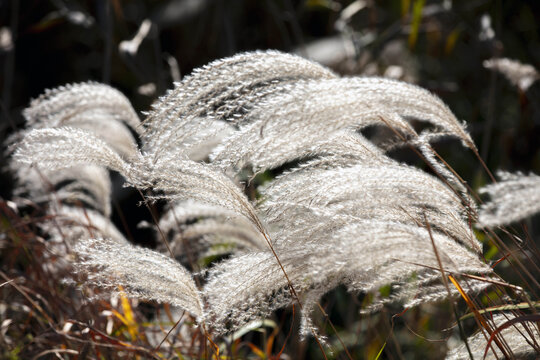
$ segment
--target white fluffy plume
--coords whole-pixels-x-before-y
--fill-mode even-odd
[[[148,300],[163,302],[178,306],[186,310],[196,317],[201,317],[203,313],[203,307],[199,292],[190,273],[174,260],[156,252],[126,244],[121,244],[104,239],[88,239],[77,244],[74,251],[81,257],[76,263],[80,271],[87,275],[88,282],[114,292],[118,292],[118,286],[121,286],[128,296]]]
[[[514,174],[506,172],[498,172],[501,182],[488,185],[480,190],[480,193],[489,194],[490,200],[480,208],[479,217],[479,225],[484,226],[493,226],[504,225],[521,220],[534,214],[540,212],[540,177],[534,174],[526,175],[520,173]]]
[[[532,65],[524,64],[519,61],[506,58],[495,58],[484,61],[484,67],[491,70],[499,72],[507,78],[513,85],[518,87],[521,91],[527,91],[530,86],[536,81],[540,79],[540,75]]]

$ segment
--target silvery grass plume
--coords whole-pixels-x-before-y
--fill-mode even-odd
[[[118,243],[126,243],[128,242],[123,235],[110,220],[110,218],[104,216],[99,212],[82,207],[68,206],[59,205],[51,208],[48,213],[52,216],[54,220],[44,223],[42,226],[51,237],[50,242],[63,243],[65,239],[73,239],[75,244],[78,240],[102,236]]]
[[[44,234],[47,234],[47,251],[44,255],[42,266],[49,269],[50,273],[55,273],[61,270],[71,268],[72,254],[77,244],[81,241],[85,242],[88,239],[98,237],[105,237],[110,241],[119,244],[127,244],[128,240],[124,236],[111,221],[110,218],[97,211],[83,207],[79,204],[76,206],[68,206],[60,204],[52,204],[47,208],[47,213],[49,220],[40,223],[40,227]],[[49,262],[49,258],[54,260]]]
[[[299,298],[303,315],[301,332],[305,336],[317,331],[311,323],[311,317],[321,296],[342,283],[352,292],[373,292],[390,283],[394,284],[392,299],[376,299],[370,310],[377,310],[384,302],[403,301],[410,307],[423,302],[441,300],[449,295],[440,283],[439,271],[426,270],[425,266],[437,269],[438,263],[432,248],[427,247],[430,235],[442,254],[442,261],[447,271],[456,273],[471,272],[489,273],[489,269],[480,262],[474,254],[466,251],[455,242],[439,234],[429,234],[427,230],[398,223],[371,221],[352,223],[351,219],[336,218],[338,229],[328,233],[324,242],[307,241],[302,239],[275,244],[274,248]],[[212,267],[204,292],[209,302],[210,316],[219,333],[235,329],[256,318],[267,316],[274,310],[297,302],[289,290],[289,285],[271,251],[260,251],[237,256]],[[419,274],[413,285],[405,283],[415,270]],[[486,286],[482,283],[470,284],[469,291],[478,290]],[[412,264],[411,253],[420,265]]]
[[[524,219],[536,213],[540,212],[540,177],[534,174],[526,175],[519,173],[514,174],[501,171],[497,173],[501,182],[488,185],[478,190],[482,194],[488,194],[491,200],[480,207],[478,224],[486,227],[505,225]]]
[[[56,129],[67,127],[87,131],[110,145],[121,157],[129,159],[137,155],[138,149],[136,140],[132,134],[141,131],[139,119],[127,98],[117,90],[107,85],[91,82],[63,86],[52,90],[48,90],[38,98],[33,100],[28,108],[23,111],[26,122],[26,130],[17,136],[22,138],[32,131],[38,129]]]
[[[105,141],[117,151],[121,156],[129,158],[137,154],[137,144],[128,126],[135,132],[139,126],[139,120],[127,99],[118,91],[106,85],[94,83],[80,83],[66,86],[51,90],[31,102],[30,106],[23,112],[26,122],[26,129],[15,135],[12,141],[23,138],[35,129],[56,129],[66,126],[87,131]],[[46,201],[54,188],[57,201],[80,201],[102,213],[107,217],[110,215],[110,180],[105,168],[96,166],[85,166],[58,171],[50,171],[36,162],[34,171],[18,163],[11,166],[15,173],[18,186],[17,194],[25,194],[37,202]]]
[[[164,97],[154,104],[153,108],[144,122],[146,130],[144,138],[144,150],[153,156],[153,162],[184,156],[191,147],[204,145],[206,143],[219,142],[219,138],[224,137],[245,118],[243,114],[269,94],[284,92],[283,86],[305,79],[336,78],[335,74],[324,67],[296,56],[273,51],[262,52],[246,53],[215,61],[199,69],[195,70]],[[204,151],[198,157],[207,155]]]
[[[532,65],[522,63],[516,60],[505,58],[495,58],[484,61],[483,65],[486,68],[501,73],[509,82],[523,91],[527,91],[532,84],[540,78],[540,75]]]
[[[57,202],[75,207],[82,206],[87,209],[92,209],[102,214],[106,217],[110,217],[111,211],[110,199],[111,193],[111,181],[107,170],[102,167],[91,165],[80,166],[54,171],[49,171],[38,166],[33,167],[13,163],[9,164],[16,176],[15,194],[21,201],[25,198],[42,207],[54,207]]]
[[[481,332],[475,334],[468,338],[468,344],[474,359],[482,359],[491,360],[505,358],[510,354],[517,359],[537,359],[540,352],[540,335],[538,325],[538,315],[532,315],[533,319],[531,319],[526,316],[517,316],[514,314],[496,314],[491,318],[490,325],[494,330],[494,336]],[[470,355],[463,343],[450,348],[446,358],[448,360],[465,360],[470,359]],[[502,351],[495,343],[497,338],[503,347]]]
[[[159,221],[158,227],[166,235],[172,253],[183,263],[194,265],[204,265],[204,259],[208,259],[233,252],[237,253],[251,249],[265,249],[267,244],[259,229],[251,221],[226,208],[193,201],[182,202],[178,201],[171,204]],[[157,247],[163,252],[167,251],[165,244],[161,243]]]
[[[286,86],[283,92],[268,96],[259,103],[247,114],[239,131],[230,136],[210,157],[225,169],[230,167],[238,169],[249,163],[257,171],[273,168],[311,152],[313,147],[326,140],[327,136],[345,129],[358,130],[371,125],[387,125],[409,137],[417,138],[416,133],[406,119],[413,117],[429,122],[447,135],[454,135],[473,148],[472,140],[448,109],[440,100],[421,88],[408,84],[392,80],[379,78],[341,78],[337,79],[302,80]],[[287,137],[279,136],[287,132]]]
[[[76,245],[75,252],[79,255],[78,268],[87,278],[88,283],[107,289],[113,293],[124,292],[130,297],[156,301],[181,307],[197,318],[201,317],[203,313],[203,306],[201,297],[191,274],[177,262],[171,258],[151,250],[133,246],[127,243],[121,244],[105,239],[98,238],[80,242]],[[123,290],[118,290],[120,285]]]
[[[45,162],[29,160],[27,164],[15,163],[10,164],[17,181],[16,195],[28,198],[44,208],[54,219],[42,225],[57,243],[66,240],[73,242],[84,234],[107,236],[120,241],[127,241],[109,220],[111,213],[110,199],[111,193],[111,185],[108,170],[100,164],[82,164],[61,169],[50,168]],[[139,130],[140,121],[127,98],[117,90],[105,85],[91,82],[69,85],[46,91],[43,95],[32,101],[29,107],[23,111],[27,128],[14,136],[11,142],[21,138],[32,137],[35,131],[58,133],[65,127],[79,131],[82,136],[94,136],[105,142],[122,158],[132,158],[138,154],[137,142],[133,134]],[[39,142],[34,142],[35,151],[41,151]],[[63,156],[70,157],[68,152]],[[92,227],[93,231],[87,232]]]
[[[189,244],[203,256],[215,245],[230,246],[231,257],[208,269],[206,283],[197,291],[189,273],[174,261],[151,251],[98,239],[79,243],[75,249],[82,260],[77,265],[82,272],[91,272],[92,283],[110,288],[117,284],[130,288],[129,293],[139,297],[178,304],[209,325],[219,334],[229,332],[251,320],[268,315],[271,311],[297,302],[303,310],[303,334],[316,333],[310,318],[320,296],[342,283],[352,291],[374,292],[383,285],[394,285],[391,298],[376,298],[370,310],[390,301],[402,301],[411,306],[449,296],[441,281],[441,269],[457,276],[468,273],[490,274],[491,269],[477,258],[481,251],[468,223],[474,209],[460,181],[438,161],[428,142],[446,136],[458,138],[466,147],[477,150],[464,127],[440,99],[416,86],[392,80],[373,78],[341,78],[320,65],[292,55],[272,51],[242,54],[215,62],[195,71],[155,104],[143,124],[142,150],[137,149],[127,157],[106,140],[87,130],[71,127],[44,128],[31,131],[20,144],[14,158],[27,164],[37,162],[50,171],[91,164],[119,172],[131,186],[152,191],[147,199],[170,201],[166,212],[157,225],[172,240],[171,255],[181,255]],[[392,140],[400,146],[417,146],[440,179],[395,161],[385,154],[386,147],[377,147],[359,132],[371,125],[389,127],[397,135]],[[244,194],[241,179],[246,170],[254,173],[288,164],[296,164],[257,190],[261,198],[255,205]],[[463,286],[470,292],[486,287],[486,282],[466,281]],[[432,127],[419,133],[414,128],[413,120],[426,122]],[[177,280],[182,291],[173,288]]]

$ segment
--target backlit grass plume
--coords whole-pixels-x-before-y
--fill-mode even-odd
[[[501,182],[489,185],[479,190],[483,193],[490,195],[490,201],[483,205],[480,210],[479,217],[479,224],[483,226],[490,226],[505,225],[523,219],[536,213],[540,212],[540,177],[534,174],[526,175],[518,173],[514,174],[506,172],[498,172]]]
[[[191,274],[177,262],[169,257],[147,249],[140,248],[127,244],[119,244],[110,240],[97,238],[79,242],[74,251],[80,256],[77,268],[87,276],[87,282],[117,293],[120,285],[127,295],[132,297],[158,301],[181,307],[196,317],[200,317],[203,312],[202,300]]]
[[[482,251],[469,223],[475,215],[474,206],[459,179],[436,158],[429,142],[447,136],[457,138],[468,148],[477,150],[465,128],[438,97],[414,85],[381,78],[341,78],[322,66],[296,56],[271,51],[242,54],[214,62],[193,72],[154,105],[140,126],[128,103],[107,87],[95,84],[68,87],[48,93],[51,104],[34,103],[26,115],[40,124],[27,133],[15,152],[15,159],[25,164],[35,164],[49,172],[83,166],[86,174],[95,166],[119,172],[130,186],[149,191],[146,199],[168,202],[156,228],[160,241],[170,240],[159,247],[165,255],[121,242],[111,242],[102,231],[95,236],[80,236],[74,251],[80,256],[75,266],[89,277],[90,283],[111,289],[120,284],[131,296],[179,305],[220,335],[234,330],[252,320],[266,316],[276,309],[299,303],[303,317],[302,334],[317,333],[310,319],[320,297],[340,284],[352,291],[376,293],[379,288],[391,284],[390,297],[375,296],[367,311],[377,310],[387,302],[398,301],[410,306],[451,296],[441,280],[441,270],[458,277],[465,272],[489,276],[491,268],[478,258]],[[372,142],[360,132],[371,125],[389,129],[388,145],[417,147],[436,175],[430,175],[414,167],[397,162],[385,154],[390,147]],[[217,264],[210,264],[199,286],[185,268],[170,257],[186,258],[188,250],[195,261],[216,253],[230,256]],[[110,133],[111,123],[131,126],[141,137],[141,148],[123,131],[119,132],[119,145]],[[83,121],[51,121],[51,117],[78,119],[94,107],[104,108]],[[246,185],[246,177],[268,170],[278,174]],[[486,282],[468,279],[465,291],[476,291],[486,287]],[[95,207],[104,208],[103,200],[95,199]],[[94,193],[98,185],[85,186]],[[417,123],[425,123],[422,131],[417,130]]]
[[[472,356],[476,359],[500,359],[504,358],[529,359],[536,359],[540,353],[540,333],[538,327],[538,315],[524,315],[518,316],[512,313],[504,313],[493,315],[490,322],[493,326],[494,331],[491,336],[480,331],[469,338],[468,342]],[[447,360],[463,360],[470,359],[470,355],[466,348],[465,343],[451,348],[446,357]],[[496,345],[497,341],[502,345],[500,347]]]
[[[524,64],[516,60],[505,58],[495,58],[484,61],[484,67],[491,70],[499,72],[510,82],[515,86],[516,86],[522,91],[527,91],[531,86],[536,81],[540,78],[540,75],[536,69],[530,64]]]
[[[19,161],[10,163],[10,167],[13,171],[17,185],[14,193],[21,199],[26,198],[43,208],[49,217],[49,221],[44,221],[41,225],[56,242],[72,244],[81,237],[98,236],[108,237],[119,242],[127,242],[110,220],[111,212],[111,183],[107,168],[114,168],[114,164],[104,164],[103,158],[132,159],[138,155],[137,143],[134,135],[139,129],[140,121],[127,98],[118,91],[106,85],[95,83],[82,83],[69,85],[46,91],[43,95],[32,101],[29,107],[23,111],[27,128],[12,137],[11,142],[16,143],[18,139],[24,139],[18,145],[13,158],[19,159],[18,154],[24,152],[28,155]],[[90,161],[91,155],[102,156],[100,160]],[[91,147],[86,149],[83,143]]]
[[[84,137],[87,132],[108,144],[117,153],[126,159],[137,155],[137,145],[132,133],[139,130],[139,120],[129,101],[117,90],[105,85],[96,83],[84,83],[65,86],[49,91],[31,102],[30,106],[23,112],[27,128],[13,137],[12,142],[24,137],[33,130],[40,129],[48,133],[47,140],[65,126],[81,132],[79,136]],[[18,184],[17,195],[25,196],[38,203],[47,203],[50,199],[51,190],[55,189],[55,200],[72,203],[79,201],[109,217],[110,213],[110,178],[104,167],[83,165],[78,167],[64,166],[65,170],[52,169],[44,163],[34,163],[35,170],[17,163],[12,166]],[[33,142],[36,151],[41,151],[38,139]],[[51,154],[51,156],[60,156],[61,150]],[[59,162],[70,163],[59,158]],[[69,153],[63,154],[69,157]]]

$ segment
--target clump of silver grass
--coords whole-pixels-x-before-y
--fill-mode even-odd
[[[428,142],[446,136],[457,137],[466,147],[477,150],[465,128],[439,98],[414,85],[380,78],[340,78],[326,68],[296,56],[271,51],[242,54],[215,62],[195,71],[155,104],[144,122],[141,150],[135,148],[128,156],[108,140],[85,129],[72,126],[36,129],[27,134],[14,156],[25,164],[38,163],[49,171],[92,164],[119,172],[130,186],[153,191],[150,200],[166,200],[171,203],[158,225],[171,234],[173,254],[186,248],[176,242],[193,241],[203,255],[215,244],[233,244],[230,258],[208,269],[207,283],[198,290],[188,272],[173,260],[145,249],[98,239],[78,243],[76,250],[82,260],[77,263],[82,272],[90,273],[92,283],[109,288],[119,285],[128,288],[129,295],[180,305],[221,334],[297,301],[303,309],[303,334],[316,332],[310,318],[319,297],[341,283],[353,291],[371,292],[392,283],[395,290],[391,298],[374,300],[373,310],[390,301],[400,301],[413,305],[449,296],[440,281],[442,269],[458,276],[465,273],[489,274],[492,270],[479,259],[480,247],[469,226],[470,209],[474,207],[458,179],[437,160]],[[388,126],[403,144],[416,145],[441,179],[393,160],[358,132],[370,125]],[[238,181],[245,168],[255,173],[291,162],[298,164],[258,189],[262,201],[252,204]],[[417,133],[411,119],[427,122],[431,129]],[[485,282],[471,280],[465,290],[476,291],[486,286]],[[416,272],[416,281],[409,281]]]

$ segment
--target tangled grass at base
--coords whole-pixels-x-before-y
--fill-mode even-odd
[[[368,294],[361,312],[371,315],[396,304],[405,309],[432,302],[463,297],[489,340],[488,356],[509,356],[515,347],[521,353],[534,354],[538,349],[537,315],[526,291],[501,280],[482,256],[482,245],[471,225],[478,219],[488,219],[489,204],[479,216],[475,200],[460,177],[438,156],[431,143],[444,138],[457,139],[466,151],[479,155],[465,127],[439,98],[418,86],[383,78],[342,78],[326,68],[297,56],[273,51],[245,53],[215,61],[193,72],[153,105],[142,124],[124,96],[108,86],[96,83],[74,84],[48,91],[33,102],[25,112],[28,128],[16,137],[11,167],[19,182],[18,196],[28,198],[43,207],[46,216],[38,225],[52,254],[64,254],[67,261],[47,264],[51,271],[72,267],[96,301],[103,301],[112,295],[175,305],[190,315],[194,323],[181,326],[183,339],[196,339],[189,344],[151,343],[144,334],[130,330],[133,342],[128,344],[107,333],[107,343],[159,358],[166,357],[163,349],[210,358],[234,352],[230,338],[283,310],[293,307],[300,312],[300,328],[291,336],[316,340],[323,355],[330,352],[336,337],[350,357],[339,334],[326,334],[314,319],[326,316],[319,299],[340,285],[355,294]],[[139,190],[145,205],[154,213],[157,248],[153,250],[133,246],[111,221],[109,169],[121,175],[127,186]],[[495,287],[503,299],[506,292],[530,305],[532,322],[520,322],[522,338],[513,334],[508,342],[496,331],[489,314],[479,314],[474,297]],[[426,163],[427,171],[396,161],[387,154],[410,148]],[[448,354],[452,358],[468,357],[471,351],[466,345]],[[271,346],[265,352],[277,357],[287,354]],[[118,318],[130,329],[127,315]],[[101,345],[91,344],[97,357]],[[497,197],[497,186],[486,190]]]

